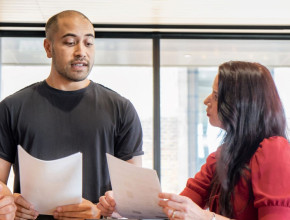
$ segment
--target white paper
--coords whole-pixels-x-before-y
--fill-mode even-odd
[[[56,160],[46,161],[35,158],[29,154],[20,146],[18,146],[19,167],[20,173],[20,181],[21,195],[29,202],[33,205],[35,210],[42,214],[52,215],[57,206],[80,203],[82,198],[82,154],[78,153]]]
[[[160,183],[157,174],[155,170],[145,168],[141,168],[112,156],[113,155],[106,154],[107,158],[110,176],[113,192],[114,198],[116,202],[116,209],[119,214],[124,217],[134,219],[144,219],[167,218],[165,214],[163,213],[162,208],[158,205],[159,199],[158,195],[161,191]]]

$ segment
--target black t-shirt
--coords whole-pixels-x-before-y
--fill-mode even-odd
[[[139,118],[131,102],[113,91],[97,83],[90,82],[89,86],[83,89],[75,91],[61,91],[48,86],[45,80],[27,87],[4,99],[0,104],[0,157],[5,160],[13,163],[14,173],[15,171],[14,192],[20,192],[18,160],[17,155],[17,144],[21,145],[27,152],[38,159],[47,160],[52,160],[61,158],[77,152],[82,152],[83,156],[83,198],[96,203],[101,195],[111,188],[105,152],[124,160],[128,160],[135,156],[143,154],[142,147],[142,130]]]

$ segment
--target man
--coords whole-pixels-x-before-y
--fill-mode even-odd
[[[35,219],[39,214],[28,201],[19,194],[20,190],[19,181],[19,173],[17,153],[17,144],[21,145],[28,153],[37,158],[44,160],[51,160],[61,158],[81,151],[83,155],[83,198],[81,204],[63,206],[57,208],[54,214],[54,218],[59,219],[71,218],[86,219],[99,217],[100,212],[95,205],[100,197],[107,191],[111,189],[109,176],[105,154],[106,152],[141,167],[142,143],[142,131],[140,121],[134,107],[130,102],[113,91],[89,80],[88,75],[92,68],[94,59],[94,27],[87,17],[76,11],[64,11],[50,18],[46,25],[46,38],[43,43],[48,58],[52,58],[51,72],[47,79],[42,82],[36,83],[23,89],[2,101],[0,107],[0,180],[6,183],[12,163],[15,175],[14,191],[15,202],[17,206],[16,218]]]
[[[0,183],[0,220],[13,220],[15,216],[16,206],[14,203],[14,200],[12,195],[10,191],[6,185],[1,182]]]

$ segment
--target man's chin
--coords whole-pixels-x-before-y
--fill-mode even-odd
[[[86,80],[89,74],[87,73],[77,72],[79,73],[74,74],[71,76],[66,76],[67,79],[74,82],[78,82]]]

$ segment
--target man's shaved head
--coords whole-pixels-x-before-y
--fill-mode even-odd
[[[52,40],[52,35],[58,31],[58,19],[65,17],[76,16],[82,17],[83,18],[89,21],[92,25],[93,26],[92,22],[83,14],[80,12],[73,10],[65,10],[67,11],[63,11],[51,17],[47,22],[45,26],[45,31],[46,37],[48,40]]]

